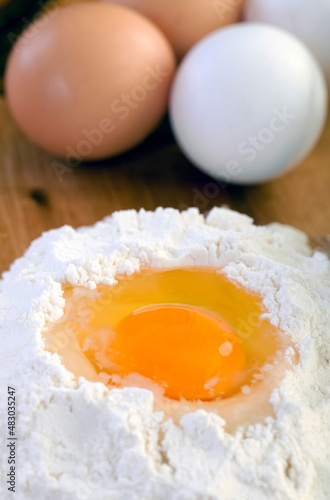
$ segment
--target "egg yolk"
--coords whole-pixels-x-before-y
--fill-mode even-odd
[[[275,354],[289,346],[287,337],[266,319],[261,297],[232,282],[217,270],[209,268],[186,268],[165,270],[144,270],[131,276],[117,276],[117,284],[110,286],[101,286],[92,291],[82,287],[64,287],[63,294],[66,303],[63,318],[46,329],[44,335],[47,348],[61,356],[64,364],[77,378],[81,376],[93,381],[102,381],[110,387],[144,387],[152,389],[156,386],[165,396],[174,400],[205,401],[227,398],[240,392],[241,388],[250,386],[255,378],[261,377],[260,370],[275,359]]]
[[[126,317],[115,327],[115,336],[109,347],[107,354],[110,360],[127,374],[132,373],[138,373],[159,383],[165,388],[165,395],[174,399],[194,399],[207,400],[213,397],[230,394],[238,380],[238,374],[243,371],[245,363],[245,354],[238,336],[219,318],[207,312],[186,306],[169,304],[163,304],[139,309]]]

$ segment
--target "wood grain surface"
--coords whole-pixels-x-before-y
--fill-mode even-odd
[[[144,144],[130,152],[116,158],[93,164],[81,164],[71,169],[30,142],[18,129],[11,118],[4,99],[0,97],[0,273],[7,269],[12,261],[23,253],[32,241],[44,231],[66,224],[76,227],[93,223],[116,210],[142,207],[152,210],[159,206],[165,206],[183,209],[189,206],[197,206],[203,213],[215,206],[226,205],[253,217],[258,225],[276,221],[294,226],[306,232],[311,238],[312,244],[326,250],[329,244],[328,240],[330,215],[330,119],[322,137],[313,153],[295,170],[276,180],[259,186],[247,187],[228,186],[222,187],[195,168],[185,159],[174,142],[167,119]]]

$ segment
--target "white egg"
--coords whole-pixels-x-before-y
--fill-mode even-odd
[[[205,38],[190,51],[181,64],[174,81],[170,98],[170,114],[173,131],[182,150],[194,164],[215,178],[238,184],[252,184],[266,181],[295,166],[310,152],[320,135],[325,122],[327,110],[327,90],[323,74],[316,60],[300,41],[288,33],[276,27],[255,23],[245,23],[218,30]]]
[[[249,0],[246,6],[245,17],[247,21],[255,21],[273,24],[283,28],[289,31],[302,40],[310,49],[318,60],[324,71],[329,85],[330,85],[330,4],[329,0]]]

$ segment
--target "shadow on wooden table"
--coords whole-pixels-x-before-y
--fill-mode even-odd
[[[73,168],[61,160],[54,158],[31,143],[18,129],[11,119],[3,98],[0,102],[0,273],[9,267],[10,263],[24,252],[32,240],[46,230],[68,224],[75,227],[92,224],[116,210],[145,208],[151,210],[159,206],[179,208],[181,210],[191,206],[198,207],[204,214],[214,206],[226,205],[253,217],[258,225],[275,221],[292,225],[307,232],[316,245],[323,245],[329,231],[330,209],[329,197],[330,179],[330,122],[315,150],[297,169],[278,179],[260,186],[246,187],[221,185],[191,165],[184,157],[175,143],[166,119],[151,137],[140,146],[122,156],[92,164],[79,164]]]

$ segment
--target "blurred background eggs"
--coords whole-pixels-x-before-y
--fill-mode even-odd
[[[330,1],[328,0],[248,0],[246,7],[245,15],[246,21],[254,21],[273,24],[287,30],[295,35],[303,41],[311,50],[320,63],[327,78],[328,84],[330,86]]]
[[[266,182],[300,163],[316,144],[324,125],[327,112],[327,92],[324,77],[315,56],[330,77],[328,50],[330,43],[330,1],[316,0],[312,8],[306,0],[99,0],[89,1],[61,0],[61,5],[48,3],[41,10],[15,43],[8,60],[5,76],[6,98],[13,117],[27,136],[46,150],[71,162],[108,158],[126,151],[143,141],[157,126],[166,112],[170,95],[170,120],[174,135],[182,151],[192,163],[208,174],[227,183],[250,184]],[[279,25],[296,34],[311,48],[315,57],[301,41],[270,23]],[[245,18],[269,23],[238,23],[244,7]],[[182,62],[173,83],[177,59],[183,58]],[[74,5],[62,6],[69,1]]]
[[[45,149],[60,156],[85,160],[107,157],[123,152],[142,141],[157,125],[166,111],[168,94],[175,68],[175,57],[169,42],[157,27],[138,13],[120,6],[99,2],[88,2],[59,8],[54,16],[45,15],[40,18],[24,32],[11,53],[5,75],[5,87],[7,100],[12,113],[17,122],[30,138]]]
[[[186,54],[188,50],[202,38],[211,32],[226,25],[237,22],[240,18],[242,10],[245,0],[112,0],[113,2],[133,8],[149,18],[163,31],[173,46],[178,57],[181,58]]]
[[[245,23],[218,30],[202,40],[190,51],[181,64],[175,77],[170,100],[170,116],[175,136],[183,151],[194,164],[215,178],[238,184],[252,184],[266,181],[291,168],[304,158],[311,150],[319,137],[324,125],[327,111],[327,92],[324,77],[316,60],[299,40],[281,29],[268,25]]]

